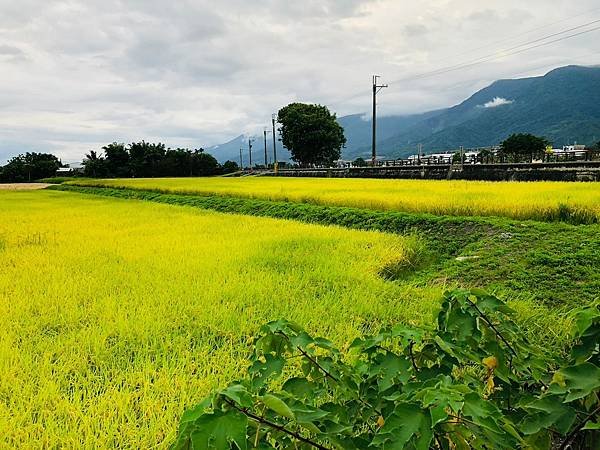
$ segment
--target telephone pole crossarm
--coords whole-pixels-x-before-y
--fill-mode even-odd
[[[372,108],[373,108],[372,117],[372,166],[375,167],[376,163],[377,154],[376,149],[376,130],[377,132],[376,124],[377,102],[377,94],[383,89],[388,87],[388,84],[382,85],[378,85],[378,80],[381,76],[374,75],[372,79],[372,89],[373,95],[372,99],[373,103]]]

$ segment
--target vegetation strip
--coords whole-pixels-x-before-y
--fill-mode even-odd
[[[310,204],[229,197],[174,194],[166,194],[150,191],[120,188],[86,187],[63,184],[49,187],[49,189],[120,198],[150,201],[174,205],[189,206],[226,213],[241,214],[295,220],[324,225],[335,225],[355,229],[403,234],[417,233],[423,234],[434,243],[445,242],[439,249],[446,255],[454,255],[466,245],[477,241],[484,236],[494,232],[498,227],[493,220],[480,218],[437,216],[429,214],[421,214],[397,212],[387,212],[356,208],[314,205]],[[451,233],[452,239],[448,239]]]
[[[439,216],[482,217],[504,217],[515,220],[533,220],[547,222],[564,222],[574,224],[591,224],[600,221],[600,184],[594,183],[541,182],[537,183],[513,182],[489,182],[454,180],[437,181],[433,180],[410,180],[311,178],[288,178],[248,176],[239,178],[228,177],[170,178],[73,179],[64,184],[82,186],[133,189],[169,194],[232,197],[311,204],[419,214],[431,214]]]
[[[502,217],[490,218],[438,216],[424,213],[387,212],[356,208],[250,199],[213,195],[209,196],[159,193],[135,189],[90,187],[62,185],[52,189],[119,198],[143,200],[174,205],[188,206],[221,212],[293,220],[324,225],[335,225],[353,229],[370,230],[401,234],[415,234],[421,237],[422,246],[414,256],[409,267],[385,267],[380,275],[388,279],[409,277],[425,286],[433,280],[452,281],[462,285],[487,289],[503,298],[519,298],[531,305],[544,305],[556,311],[567,310],[598,298],[600,290],[600,273],[596,269],[600,264],[600,236],[598,225],[575,225],[553,222],[518,221]]]

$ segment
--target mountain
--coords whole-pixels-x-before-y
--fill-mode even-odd
[[[247,166],[249,162],[249,149],[248,140],[252,138],[252,164],[264,164],[264,136],[257,137],[244,135],[241,135],[225,143],[206,148],[205,150],[219,160],[219,162],[224,162],[228,160],[234,161],[239,164],[240,160],[240,148],[242,150],[243,165]],[[282,147],[281,142],[277,141],[277,157],[278,161],[289,161],[291,156],[288,150]],[[267,134],[267,156],[270,163],[272,162],[273,156],[272,134]]]
[[[541,77],[497,81],[473,95],[460,104],[442,111],[412,126],[378,142],[379,154],[388,157],[405,157],[414,152],[420,142],[426,152],[456,149],[462,145],[467,148],[497,145],[512,133],[524,132],[544,136],[558,147],[575,141],[585,144],[596,143],[600,138],[600,67],[567,66],[552,71]],[[350,157],[366,152],[367,146],[345,156]]]
[[[418,144],[422,144],[425,152],[456,149],[462,146],[469,148],[497,145],[512,133],[526,132],[546,137],[557,147],[576,141],[587,145],[600,141],[600,67],[567,66],[553,70],[544,76],[519,79],[498,80],[458,105],[445,109],[412,115],[382,117],[378,118],[378,156],[386,158],[406,157],[415,153]],[[353,159],[359,156],[368,159],[371,154],[371,120],[363,114],[354,114],[337,119],[344,128],[348,143],[343,152],[343,159]],[[239,161],[239,148],[244,148],[244,160],[247,164],[247,137],[239,136],[230,142],[206,149],[221,161],[228,159]],[[262,136],[254,142],[253,160],[260,164],[264,161],[264,146]],[[278,141],[278,160],[289,160],[289,152],[285,151]],[[268,135],[268,152],[272,153]]]

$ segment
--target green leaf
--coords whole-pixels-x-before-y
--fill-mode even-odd
[[[524,434],[529,435],[535,434],[542,430],[550,428],[554,428],[562,434],[567,433],[576,419],[576,411],[568,406],[562,403],[560,397],[556,396],[547,396],[532,401],[519,403],[519,406],[527,411],[528,415],[524,417],[520,424],[521,429]]]
[[[295,397],[299,399],[305,399],[311,397],[313,397],[317,389],[315,383],[311,382],[304,378],[296,377],[288,379],[283,385],[282,389]]]
[[[600,422],[596,422],[588,421],[582,429],[583,430],[600,430]]]
[[[576,337],[580,337],[584,335],[588,329],[588,328],[592,326],[593,322],[600,319],[600,313],[597,307],[593,306],[577,309],[574,314],[575,320],[573,327],[573,335]]]
[[[596,390],[600,388],[600,368],[591,363],[584,363],[575,366],[571,366],[560,370],[557,372],[562,378],[565,387],[568,392],[564,402],[570,402],[584,397]]]
[[[433,438],[433,434],[431,430],[431,422],[428,415],[417,405],[411,404],[402,404],[397,406],[392,416],[386,419],[384,424],[379,433],[377,433],[369,446],[381,446],[387,450],[404,449],[408,442],[412,442],[417,450],[427,450]]]
[[[330,413],[321,409],[299,403],[297,404],[290,405],[290,409],[291,409],[295,417],[297,422],[302,423],[317,421],[326,417],[330,414]]]
[[[208,396],[202,400],[199,404],[192,408],[185,411],[182,416],[180,422],[182,424],[189,422],[192,422],[199,418],[201,415],[205,414],[206,409],[211,405],[213,400],[213,396]]]
[[[284,401],[277,397],[271,394],[267,394],[259,398],[264,405],[276,413],[282,416],[295,420],[295,416],[293,412],[290,408]]]
[[[494,403],[488,400],[485,400],[474,393],[465,396],[464,399],[463,414],[477,424],[499,434],[503,434],[503,430],[499,426],[497,422],[498,418],[502,415],[500,411]]]
[[[270,354],[266,354],[264,357],[264,361],[258,360],[254,361],[248,370],[249,374],[251,374],[253,378],[252,382],[254,386],[261,386],[267,382],[271,376],[277,377],[281,375],[286,360],[280,356],[274,356]]]
[[[430,413],[432,425],[432,427],[435,427],[436,425],[445,421],[448,419],[448,413],[447,415],[444,405],[439,405],[441,406],[434,407],[430,409]]]
[[[389,352],[379,358],[379,364],[371,368],[373,373],[379,375],[378,384],[381,392],[385,391],[391,387],[395,378],[399,378],[401,381],[405,382],[410,379],[411,371],[411,364],[408,360],[401,358],[390,352]]]
[[[248,421],[246,416],[234,410],[231,410],[226,412],[216,411],[212,414],[206,414],[197,419],[195,423],[195,429],[191,435],[191,441],[194,449],[229,449],[234,442],[240,450],[247,450],[247,436],[246,432]]]
[[[254,402],[252,397],[245,387],[239,384],[234,385],[230,386],[220,392],[220,394],[236,402],[239,406],[247,408],[252,407]]]

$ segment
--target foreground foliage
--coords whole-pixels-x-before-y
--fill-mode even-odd
[[[354,341],[346,351],[340,351],[327,339],[312,337],[296,324],[282,320],[266,324],[255,341],[246,377],[211,395],[182,416],[178,439],[174,445],[176,449],[277,448],[359,449],[370,448],[397,449],[505,449],[593,448],[599,440],[600,390],[600,311],[597,305],[574,311],[573,345],[570,355],[559,361],[550,361],[544,349],[527,341],[512,319],[513,312],[500,300],[481,291],[459,291],[445,294],[435,329],[414,328],[400,325]]]

